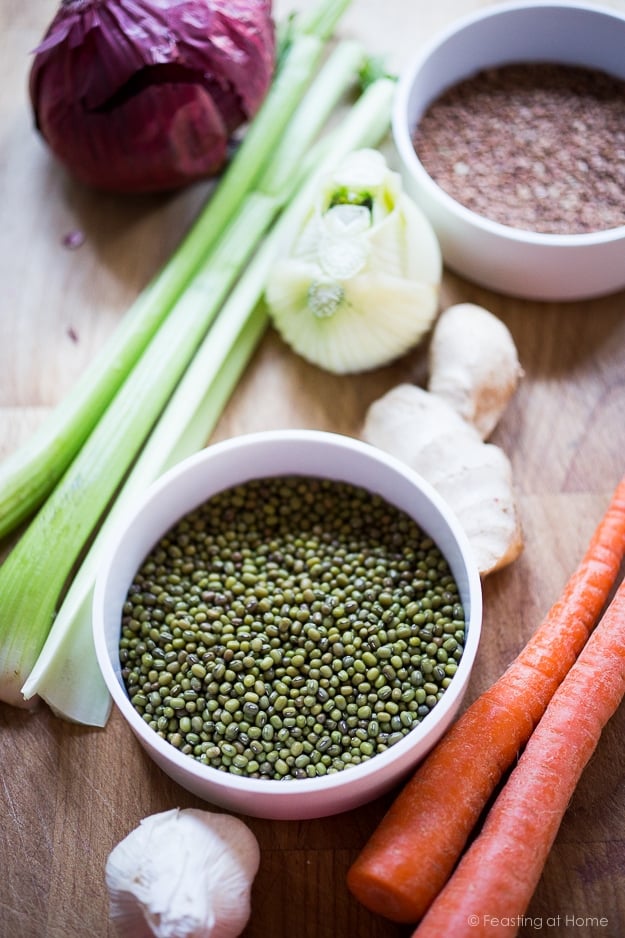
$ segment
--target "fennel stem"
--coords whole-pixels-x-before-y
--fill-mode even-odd
[[[186,368],[230,289],[268,228],[296,190],[310,146],[357,73],[364,55],[358,42],[343,41],[333,51],[302,100],[302,107],[293,117],[293,127],[285,131],[271,161],[254,189],[250,191],[213,250],[166,318],[65,473],[0,568],[0,700],[24,706],[21,689],[47,638],[63,589],[86,544]]]
[[[174,464],[202,447],[212,432],[228,400],[266,328],[268,317],[262,298],[266,280],[273,261],[287,248],[312,200],[320,174],[325,173],[352,149],[376,145],[387,131],[394,83],[385,79],[370,86],[356,102],[342,126],[315,146],[307,161],[316,171],[305,171],[307,179],[277,221],[231,293],[152,432],[71,585],[43,650],[22,690],[27,699],[38,694],[60,717],[95,726],[105,725],[110,709],[110,699],[97,665],[91,629],[91,604],[96,574],[125,517],[151,482]]]
[[[241,205],[243,200],[272,156],[281,136],[317,69],[332,29],[351,0],[319,0],[301,24],[295,20],[269,93],[234,156],[193,225],[167,263],[138,296],[115,331],[69,393],[53,410],[25,444],[8,456],[0,466],[0,538],[6,536],[37,509],[61,477],[155,333]]]

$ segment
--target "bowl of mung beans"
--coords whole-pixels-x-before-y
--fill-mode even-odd
[[[187,790],[216,805],[248,815],[280,819],[302,819],[339,813],[374,799],[404,778],[449,727],[463,701],[478,649],[482,612],[480,576],[463,530],[442,497],[408,467],[370,445],[339,434],[310,430],[256,432],[213,444],[175,466],[154,483],[112,538],[93,593],[93,629],[98,662],[115,704],[140,743],[162,770]]]
[[[432,221],[447,266],[467,279],[498,292],[535,300],[570,301],[608,294],[625,288],[625,57],[625,12],[592,3],[528,1],[489,6],[454,22],[420,49],[401,74],[394,104],[393,135],[406,188]]]

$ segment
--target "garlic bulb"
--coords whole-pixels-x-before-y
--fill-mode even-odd
[[[389,169],[381,152],[365,149],[350,153],[334,172],[322,180],[288,256],[277,261],[269,275],[265,297],[273,323],[287,344],[308,361],[335,373],[352,373],[378,367],[405,353],[425,335],[437,312],[442,266],[440,249],[432,227],[415,203],[403,191],[399,175]]]
[[[194,809],[173,809],[148,817],[110,852],[106,866],[106,881],[110,902],[110,915],[120,935],[132,938],[232,938],[241,934],[249,918],[251,905],[251,887],[260,862],[259,846],[253,833],[243,822],[233,816]]]

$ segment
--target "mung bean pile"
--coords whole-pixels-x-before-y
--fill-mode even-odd
[[[430,712],[451,682],[464,648],[465,617],[455,581],[440,550],[412,519],[380,497],[350,484],[300,475],[253,480],[216,495],[184,518],[161,539],[136,574],[123,609],[120,650],[123,680],[133,705],[152,729],[176,748],[200,762],[226,772],[262,779],[305,779],[332,773],[360,764],[396,743]]]

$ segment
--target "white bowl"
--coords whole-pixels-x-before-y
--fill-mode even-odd
[[[324,432],[291,430],[251,434],[213,445],[177,465],[153,485],[114,538],[96,584],[93,609],[95,646],[101,671],[115,703],[131,729],[154,761],[180,785],[207,801],[244,814],[268,818],[299,819],[324,816],[351,809],[382,794],[410,771],[447,729],[457,713],[465,693],[478,648],[482,610],[480,577],[464,532],[446,504],[430,486],[402,464],[369,445],[344,436]],[[378,493],[413,517],[436,542],[450,564],[465,611],[467,635],[464,653],[451,683],[432,711],[398,743],[360,765],[321,777],[307,779],[269,780],[245,778],[207,767],[173,747],[145,723],[128,698],[122,679],[118,652],[121,612],[130,584],[149,550],[177,520],[216,493],[246,480],[283,474],[297,474],[344,480]]]
[[[446,265],[467,278],[499,292],[533,299],[558,301],[589,298],[625,288],[625,226],[591,233],[564,235],[536,233],[496,223],[462,206],[433,181],[414,152],[411,135],[428,106],[447,88],[481,69],[513,62],[546,61],[591,67],[625,79],[625,15],[611,9],[580,3],[530,2],[497,5],[456,21],[423,49],[400,77],[393,112],[393,136],[400,160],[404,185],[429,218],[437,234]]]

